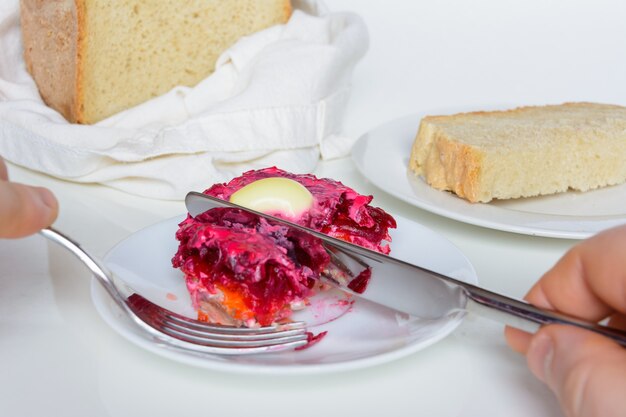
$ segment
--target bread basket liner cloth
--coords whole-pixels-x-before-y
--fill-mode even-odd
[[[361,18],[351,13],[330,13],[322,2],[309,0],[293,1],[294,11],[289,21],[242,38],[219,57],[215,72],[194,87],[176,87],[167,93],[92,125],[69,124],[59,113],[44,105],[23,60],[18,0],[4,0],[0,6],[0,155],[13,163],[63,179],[85,183],[101,183],[136,195],[166,199],[181,199],[190,190],[203,190],[214,183],[226,181],[246,170],[275,165],[292,172],[302,173],[313,171],[320,157],[330,159],[347,155],[354,140],[341,134],[342,120],[348,100],[351,74],[356,64],[366,52],[368,44],[367,30]]]

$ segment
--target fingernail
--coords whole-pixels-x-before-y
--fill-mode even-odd
[[[52,192],[45,188],[39,188],[38,191],[39,196],[42,202],[48,207],[52,209],[56,208],[58,204],[56,199]]]
[[[552,362],[554,351],[554,344],[551,337],[547,334],[539,333],[531,341],[527,354],[527,359],[530,370],[540,380],[549,385]]]

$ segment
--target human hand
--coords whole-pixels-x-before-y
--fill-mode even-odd
[[[591,332],[570,326],[552,325],[541,328],[534,336],[512,328],[505,329],[507,341],[514,350],[526,354],[530,370],[555,393],[565,414],[570,417],[611,416],[624,415],[626,408],[626,350],[611,340]],[[626,330],[626,225],[608,230],[578,244],[567,253],[535,284],[526,297],[529,302],[537,306],[596,322],[609,317],[609,326]]]
[[[58,214],[58,203],[55,197],[48,189],[10,182],[8,178],[8,173],[4,161],[0,157],[0,238],[14,238],[27,236],[53,223]]]

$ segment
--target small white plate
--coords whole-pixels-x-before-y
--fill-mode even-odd
[[[468,202],[451,193],[433,189],[407,169],[412,144],[417,132],[422,115],[416,114],[391,121],[365,134],[357,141],[352,150],[352,158],[361,173],[378,188],[408,203],[428,211],[453,219],[471,224],[509,232],[557,238],[584,239],[600,231],[626,222],[626,184],[585,192],[569,192],[547,196],[498,201],[485,204]]]
[[[304,350],[246,356],[231,356],[209,355],[201,358],[168,350],[147,340],[139,334],[114,304],[95,279],[92,283],[92,298],[99,313],[110,326],[130,341],[161,356],[203,368],[246,373],[309,374],[360,368],[394,360],[429,346],[452,332],[460,323],[463,317],[457,316],[431,322],[414,319],[409,320],[407,316],[358,298],[345,309],[345,303],[338,303],[337,299],[346,296],[338,291],[318,295],[312,307],[293,318],[306,320],[312,333],[329,332],[320,342]],[[171,259],[178,247],[174,235],[179,223],[184,218],[178,217],[153,225],[132,235],[114,247],[104,258],[104,262],[119,279],[150,300],[171,310],[195,318],[184,282],[183,273],[171,267]],[[471,283],[477,283],[476,273],[467,258],[449,241],[432,231],[410,220],[395,216],[399,227],[392,231],[392,254],[396,257]]]

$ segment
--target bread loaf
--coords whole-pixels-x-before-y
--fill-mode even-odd
[[[21,0],[21,21],[24,45],[24,56],[27,68],[34,78],[43,99],[48,105],[63,114],[67,121],[90,124],[164,93],[178,85],[193,86],[212,72],[219,55],[241,37],[275,24],[286,22],[291,12],[290,0]]]
[[[488,202],[494,199],[508,199],[557,193],[572,190],[585,191],[626,181],[626,108],[621,106],[589,103],[565,103],[567,104],[538,107],[524,107],[506,111],[464,113],[448,116],[429,116],[423,118],[412,148],[409,165],[411,170],[434,188],[451,191],[470,202]]]

